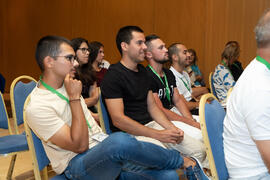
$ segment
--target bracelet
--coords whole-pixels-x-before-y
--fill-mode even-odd
[[[69,102],[80,101],[80,98],[76,99],[70,99]]]

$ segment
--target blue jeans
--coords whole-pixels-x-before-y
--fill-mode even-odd
[[[122,132],[118,132],[112,134],[99,144],[83,153],[77,155],[70,161],[68,166],[64,172],[67,178],[71,179],[94,180],[110,180],[117,179],[122,180],[127,179],[131,180],[133,179],[148,180],[152,179],[159,180],[163,179],[178,180],[179,178],[175,170],[183,165],[183,160],[179,153],[175,150],[168,150],[151,143],[143,142],[137,140],[128,134]]]

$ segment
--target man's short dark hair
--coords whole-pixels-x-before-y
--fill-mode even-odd
[[[63,43],[65,43],[71,46],[72,48],[72,46],[71,42],[67,39],[63,37],[57,36],[46,36],[42,38],[41,38],[37,44],[36,48],[36,52],[35,54],[36,60],[42,72],[44,71],[44,65],[43,61],[46,56],[48,56],[53,57],[58,55],[61,53],[60,46]]]
[[[120,29],[117,34],[116,39],[117,48],[122,56],[122,52],[121,43],[124,42],[128,44],[129,44],[131,39],[132,39],[132,32],[139,32],[143,33],[143,31],[140,27],[136,26],[125,26],[121,28]]]
[[[145,45],[146,44],[148,50],[152,49],[151,48],[151,44],[150,46],[151,41],[158,39],[160,39],[160,37],[154,34],[153,34],[146,36],[145,40],[146,39]]]
[[[179,52],[179,48],[178,50],[177,45],[181,45],[183,43],[176,42],[178,43],[174,43],[169,46],[168,50],[168,54],[170,62],[172,62],[172,57],[173,55],[178,53]]]

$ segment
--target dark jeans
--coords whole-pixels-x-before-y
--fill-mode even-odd
[[[118,179],[122,180],[127,179],[131,180],[135,179],[146,180],[160,180],[158,179],[178,180],[179,178],[175,170],[183,165],[183,160],[178,151],[165,149],[159,146],[150,143],[139,141],[130,135],[122,132],[118,132],[112,134],[102,142],[85,152],[74,157],[70,162],[64,173],[69,179],[102,180],[107,180]]]

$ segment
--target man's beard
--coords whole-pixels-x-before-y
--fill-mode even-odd
[[[165,59],[158,61],[160,60],[153,59],[154,61],[160,64],[164,64],[169,61],[169,59]]]

